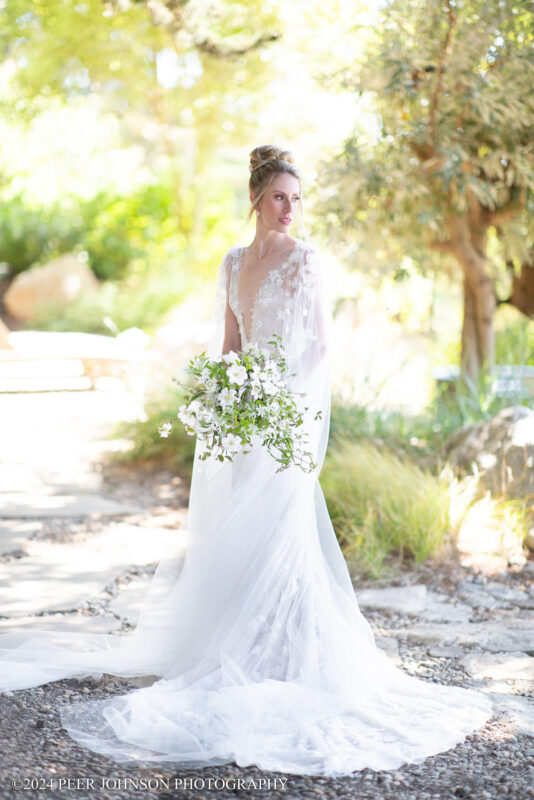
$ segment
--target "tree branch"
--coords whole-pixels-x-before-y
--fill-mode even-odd
[[[450,0],[447,0],[446,4],[448,21],[446,34],[439,63],[437,68],[435,85],[430,104],[429,113],[429,122],[430,140],[435,146],[437,138],[437,130],[436,119],[440,96],[442,91],[443,80],[443,76],[445,69],[445,62],[451,51],[454,31],[456,22],[456,14]]]
[[[260,47],[265,44],[279,39],[281,34],[274,32],[262,34],[240,46],[230,46],[217,43],[208,37],[200,39],[193,37],[194,46],[200,51],[208,53],[213,56],[222,59],[244,54]]]
[[[454,255],[456,251],[456,244],[451,240],[446,241],[431,241],[428,246],[432,249],[438,251]]]

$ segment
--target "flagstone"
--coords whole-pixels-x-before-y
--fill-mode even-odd
[[[534,699],[529,697],[491,693],[490,696],[494,704],[494,711],[508,720],[515,736],[522,734],[530,736],[534,736]]]
[[[39,518],[99,516],[111,516],[128,515],[141,512],[142,508],[129,504],[122,504],[98,495],[84,494],[45,494],[25,496],[18,493],[8,493],[2,496],[2,505],[0,509],[0,517],[5,518]]]
[[[185,552],[186,531],[151,528],[147,530],[139,526],[118,523],[107,526],[101,533],[92,536],[82,543],[58,543],[46,541],[31,541],[26,545],[27,556],[9,563],[8,575],[0,580],[0,615],[5,616],[21,616],[51,610],[72,610],[98,595],[123,572],[135,565],[151,564],[163,558],[179,556]]]
[[[29,629],[42,630],[67,631],[98,633],[111,633],[119,630],[121,626],[121,621],[114,617],[108,616],[78,613],[72,614],[52,614],[37,616],[29,616],[0,619],[0,633],[11,633],[24,631]]]
[[[10,553],[17,550],[25,550],[25,546],[32,535],[42,529],[42,523],[38,521],[22,520],[11,520],[8,522],[0,520],[0,555]]]
[[[451,622],[468,620],[473,612],[470,606],[460,603],[451,603],[447,596],[427,590],[426,585],[414,585],[405,587],[391,587],[380,589],[367,589],[356,593],[359,606],[417,616],[430,621],[446,621]]]
[[[474,654],[467,655],[459,662],[471,677],[477,679],[513,680],[534,681],[534,658],[523,652],[511,652]]]
[[[394,629],[394,636],[427,645],[447,644],[454,644],[474,647],[492,652],[515,651],[522,651],[529,655],[534,653],[534,620],[527,618],[507,618],[500,621],[492,621],[473,623],[456,623],[452,622],[443,624],[419,623],[409,627]]]

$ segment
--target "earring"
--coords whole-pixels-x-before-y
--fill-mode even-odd
[[[256,211],[256,215],[259,216],[260,212],[257,208]]]

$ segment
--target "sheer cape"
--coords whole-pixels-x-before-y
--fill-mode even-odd
[[[220,264],[209,356],[221,354],[227,308],[235,315],[243,344],[251,340],[266,348],[273,332],[282,336],[292,373],[291,387],[300,393],[301,408],[308,407],[305,424],[318,468],[309,474],[294,466],[277,473],[278,463],[257,443],[249,454],[236,456],[233,463],[195,458],[187,519],[187,550],[184,562],[178,556],[160,561],[148,591],[136,629],[127,636],[64,633],[48,631],[0,635],[0,689],[20,689],[67,677],[97,676],[107,673],[124,676],[152,675],[158,678],[152,685],[110,699],[81,702],[60,709],[62,725],[81,744],[116,761],[159,762],[185,768],[233,762],[281,772],[337,776],[363,768],[388,769],[446,750],[482,724],[491,715],[491,704],[483,695],[463,688],[440,686],[413,678],[393,666],[375,644],[371,629],[359,611],[352,583],[331,523],[318,477],[328,442],[330,407],[330,306],[324,290],[319,250],[299,239],[290,255],[261,282],[252,308],[242,309],[238,291],[243,248],[232,247]],[[322,419],[312,419],[318,409]]]

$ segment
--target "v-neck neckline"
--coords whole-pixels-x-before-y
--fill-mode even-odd
[[[236,297],[244,333],[247,341],[250,341],[250,337],[252,330],[257,301],[258,296],[264,284],[272,273],[280,271],[293,255],[299,245],[299,239],[295,239],[295,243],[288,255],[281,261],[279,265],[268,270],[260,280],[256,289],[251,307],[250,316],[250,323],[251,331],[247,332],[245,324],[243,308],[240,296],[239,287],[240,275],[242,271],[245,246],[241,246],[239,251],[237,275],[236,276]]]

